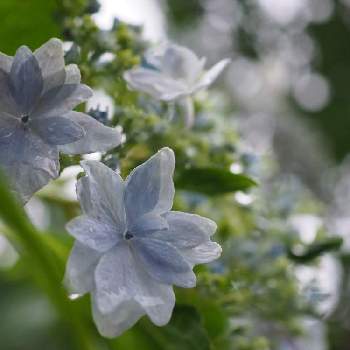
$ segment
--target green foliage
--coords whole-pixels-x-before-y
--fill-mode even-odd
[[[176,184],[179,189],[183,189],[211,195],[216,195],[238,191],[244,191],[257,185],[256,182],[247,176],[239,174],[234,174],[224,169],[214,168],[191,168],[182,170],[178,175],[176,180]]]
[[[26,45],[33,49],[38,47],[52,37],[61,37],[60,28],[54,20],[55,13],[58,8],[56,0],[35,0],[25,1],[2,0],[0,3],[0,11],[2,22],[0,29],[0,33],[1,51],[12,56],[17,48],[22,45]]]

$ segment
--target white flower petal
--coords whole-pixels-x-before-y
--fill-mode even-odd
[[[200,75],[203,69],[205,61],[204,59],[200,59],[196,56],[194,52],[185,47],[180,46],[178,45],[170,44],[165,51],[161,63],[161,72],[171,77],[176,80],[182,80],[187,82],[188,86],[193,85]]]
[[[108,316],[113,310],[115,323],[120,323],[129,317],[131,325],[136,321],[133,317],[134,311],[129,314],[125,305],[133,306],[135,302],[144,310],[139,317],[146,312],[153,322],[158,325],[164,325],[169,321],[175,302],[175,297],[171,287],[167,285],[161,284],[151,279],[147,273],[143,268],[134,258],[130,247],[127,243],[123,242],[114,249],[105,254],[99,263],[95,271],[96,291],[95,296],[97,307],[101,314]],[[119,309],[125,309],[124,316],[122,312],[114,312]]]
[[[70,221],[66,226],[69,233],[77,240],[84,245],[90,248],[100,252],[105,252],[118,243],[122,238],[118,233],[114,227],[107,223],[104,223],[92,218],[85,216],[79,216]]]
[[[54,87],[54,88],[46,92],[41,98],[38,104],[32,114],[32,117],[35,118],[53,116],[59,116],[66,113],[70,112],[73,108],[85,101],[92,96],[92,90],[88,86],[81,84],[65,84],[63,85]]]
[[[68,260],[64,280],[66,285],[70,293],[83,294],[92,291],[94,288],[94,272],[101,255],[98,252],[83,245],[78,242],[76,242],[73,247]]]
[[[4,71],[0,69],[0,106],[1,112],[8,113],[12,115],[13,116],[15,116],[19,114],[16,103],[11,93],[9,83],[9,75]]]
[[[136,222],[136,220],[145,214],[152,213],[160,215],[170,210],[172,206],[174,194],[173,174],[175,165],[175,159],[173,151],[168,148],[163,148],[148,160],[133,170],[128,177],[126,181],[125,200],[128,222]]]
[[[210,86],[218,77],[225,68],[231,61],[230,59],[224,59],[217,63],[211,68],[203,74],[203,75],[194,87],[193,92],[196,92],[202,89],[204,89]]]
[[[81,74],[79,69],[77,65],[75,64],[70,64],[65,67],[66,76],[65,80],[65,84],[80,84],[81,80]]]
[[[164,241],[148,237],[142,238],[138,237],[133,239],[132,240],[132,247],[135,249],[137,258],[151,276],[158,281],[165,284],[174,284],[181,287],[188,288],[194,287],[196,283],[196,278],[188,263],[181,255],[177,249],[173,246]]]
[[[209,241],[201,244],[193,248],[182,249],[180,250],[182,255],[191,266],[198,264],[208,263],[219,258],[222,252],[221,246],[215,242]]]
[[[188,94],[189,89],[184,83],[168,77],[163,74],[162,73],[152,69],[140,68],[135,68],[124,73],[124,78],[127,82],[131,89],[146,93],[150,95],[154,98],[159,100],[168,101],[172,101],[177,99]]]
[[[13,57],[7,55],[0,52],[0,70],[1,70],[8,74],[10,73],[11,68],[13,60]]]
[[[105,314],[101,313],[97,305],[94,294],[93,293],[92,300],[92,309],[93,319],[95,323],[100,334],[105,337],[109,338],[113,338],[118,336],[133,326],[137,322],[140,317],[144,315],[144,311],[138,303],[132,300],[127,300],[121,303],[110,312]]]
[[[65,82],[66,76],[64,57],[64,53],[61,40],[54,38],[52,38],[35,51],[34,55],[37,60],[39,64],[44,82],[43,93],[57,86],[61,85]]]
[[[9,84],[12,95],[18,106],[19,111],[23,114],[29,114],[32,110],[33,107],[37,102],[41,94],[43,87],[43,81],[39,65],[35,57],[32,53],[29,48],[25,46],[21,46],[16,52],[11,69],[9,77],[10,77],[10,84]]]
[[[104,152],[108,150],[118,146],[121,141],[121,133],[117,129],[108,127],[99,122],[90,116],[86,114],[77,112],[72,112],[64,114],[67,116],[73,121],[78,124],[83,128],[85,132],[85,136],[79,140],[73,143],[64,145],[59,147],[60,151],[66,154],[84,154],[96,152]]]
[[[171,211],[164,216],[170,226],[168,230],[153,233],[151,237],[166,241],[178,248],[192,248],[208,241],[209,237],[215,233],[217,227],[216,223],[209,219],[198,215],[185,213],[183,212]]]
[[[59,116],[57,117],[50,117],[46,118],[34,119],[30,122],[30,126],[47,144],[54,145],[60,145],[69,144],[83,138],[85,134],[85,130],[81,126],[65,116]]]
[[[126,227],[125,211],[123,202],[124,194],[124,184],[119,174],[118,174],[103,164],[97,161],[82,161],[81,164],[87,175],[78,180],[77,189],[78,196],[83,212],[90,217],[95,218],[99,221],[112,225],[120,235],[125,231]]]

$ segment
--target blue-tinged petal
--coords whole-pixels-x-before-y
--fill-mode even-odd
[[[185,47],[182,47],[178,45],[170,44],[166,49],[162,58],[161,67],[161,72],[171,77],[176,80],[182,80],[186,82],[190,87],[197,80],[202,72],[205,63],[205,59],[200,59],[196,56],[194,52]]]
[[[63,115],[81,126],[85,133],[84,137],[73,143],[64,145],[59,147],[60,151],[66,154],[84,154],[96,152],[104,152],[118,146],[121,141],[121,133],[116,129],[105,126],[90,116],[86,114],[78,112],[71,112]]]
[[[168,230],[153,233],[151,237],[166,241],[178,248],[192,248],[206,242],[215,232],[217,227],[216,223],[209,219],[198,215],[174,211],[165,214],[164,217],[167,221],[169,226]]]
[[[211,85],[218,77],[221,73],[231,61],[230,59],[223,59],[203,74],[202,76],[194,87],[193,92],[196,92],[202,89],[204,89]]]
[[[10,84],[10,79],[9,75],[5,71],[0,69],[0,110],[3,112],[10,114],[14,116],[19,116],[20,112],[13,97],[11,93]]]
[[[5,138],[0,139],[0,165],[9,179],[12,189],[17,193],[18,197],[22,197],[24,202],[28,200],[33,194],[44,186],[52,179],[58,177],[59,173],[58,153],[57,148],[47,145],[41,138],[25,129],[23,126],[18,126],[12,134]]]
[[[102,222],[95,219],[84,216],[79,216],[70,221],[67,225],[66,228],[71,235],[78,241],[82,244],[86,246],[99,252],[105,252],[117,244],[122,238],[118,233],[114,227],[107,223]]]
[[[3,171],[8,180],[10,185],[10,189],[18,200],[24,205],[33,195],[35,193],[48,184],[49,181],[59,176],[58,175],[59,163],[51,160],[47,160],[47,167],[50,167],[49,170],[42,168],[35,168],[31,165],[23,163],[14,164],[6,165],[2,168],[2,164],[0,167]],[[57,173],[53,174],[54,170]]]
[[[146,93],[150,95],[154,98],[159,100],[168,101],[172,101],[189,94],[189,88],[184,82],[178,81],[172,78],[168,77],[162,73],[151,69],[140,68],[136,68],[125,72],[124,77],[128,84],[131,89]]]
[[[65,274],[64,281],[70,293],[79,294],[81,295],[91,291],[94,289],[94,272],[101,255],[100,253],[83,245],[78,242],[76,242],[73,247],[67,262],[66,270]]]
[[[10,73],[10,84],[11,92],[16,102],[21,113],[26,114],[30,113],[40,97],[43,87],[43,81],[40,68],[38,62],[33,54],[27,46],[21,46],[17,51],[13,61]]]
[[[0,111],[0,146],[9,142],[11,138],[11,134],[12,136],[20,125],[20,120],[11,115],[5,112]]]
[[[78,140],[84,137],[85,133],[84,129],[78,124],[68,118],[59,116],[53,117],[34,119],[30,122],[31,129],[35,131],[47,144],[54,145],[60,145],[69,144]]]
[[[77,194],[84,214],[103,222],[111,224],[121,236],[126,230],[126,224],[124,204],[124,184],[119,174],[118,174],[103,164],[97,161],[82,161],[81,164],[86,174],[86,175],[78,180],[77,189]]]
[[[158,232],[169,229],[169,226],[167,220],[161,216],[157,214],[151,212],[143,215],[138,218],[134,221],[128,223],[128,230],[133,234],[137,236],[141,236],[153,233],[154,232]]]
[[[0,52],[0,69],[8,74],[10,73],[11,68],[13,60],[13,57],[12,57]]]
[[[41,98],[38,104],[32,114],[32,118],[36,118],[52,116],[59,116],[71,111],[75,107],[88,99],[92,96],[92,90],[88,86],[81,84],[63,84],[65,85],[58,86],[46,92]]]
[[[135,251],[135,255],[139,260],[151,277],[164,284],[174,284],[178,286],[187,288],[194,287],[196,283],[196,278],[188,263],[181,255],[177,249],[173,246],[164,241],[148,237],[144,238],[137,237],[137,238],[132,239],[132,246]]]
[[[195,247],[191,248],[179,249],[182,255],[188,263],[192,266],[199,264],[208,263],[215,260],[219,258],[222,252],[221,246],[215,242],[209,241],[209,240]]]
[[[75,64],[70,64],[65,67],[66,75],[65,84],[80,84],[81,80],[81,74],[79,69],[77,65]]]
[[[113,309],[112,309],[107,313],[102,314],[97,305],[96,296],[92,293],[92,311],[93,319],[95,323],[100,334],[105,337],[109,338],[113,338],[118,336],[133,326],[145,312],[138,303],[133,300],[126,300]]]
[[[146,312],[153,322],[158,325],[164,325],[169,321],[175,302],[175,297],[171,286],[162,284],[152,279],[134,257],[129,245],[123,242],[102,257],[96,269],[95,274],[96,291],[95,296],[96,304],[97,308],[102,315],[105,315],[116,324],[125,323],[130,327],[137,319],[134,311],[139,310],[139,317]],[[116,330],[119,334],[126,328]],[[113,311],[114,314],[113,319],[109,316]]]
[[[160,215],[170,210],[173,203],[174,192],[173,175],[175,164],[175,159],[173,151],[168,148],[163,148],[148,160],[144,163],[133,170],[128,177],[126,181],[125,202],[128,223],[136,222],[141,217],[146,214],[152,213]]]
[[[35,51],[34,55],[37,60],[40,67],[43,79],[43,93],[57,86],[61,85],[65,82],[66,76],[65,64],[64,59],[64,53],[61,40],[54,38],[52,38]]]

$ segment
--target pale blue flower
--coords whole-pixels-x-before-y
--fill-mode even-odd
[[[87,86],[80,83],[80,71],[76,65],[65,66],[62,42],[57,39],[51,39],[33,53],[28,47],[23,46],[18,49],[15,56],[11,57],[0,53],[0,167],[8,177],[12,189],[21,201],[25,202],[36,192],[59,174],[59,151],[68,154],[80,154],[107,150],[116,146],[120,143],[120,133],[112,128],[108,128],[86,114],[72,111],[75,106],[87,100],[92,94],[92,90]]]
[[[188,288],[196,286],[196,277],[192,270],[195,264],[206,263],[218,258],[221,253],[221,247],[210,239],[216,230],[216,224],[209,219],[196,215],[171,210],[174,194],[174,186],[172,178],[175,165],[174,152],[168,148],[164,148],[147,161],[132,171],[124,182],[118,174],[98,161],[85,161],[81,163],[87,175],[79,179],[77,186],[77,193],[82,209],[83,215],[72,220],[67,226],[68,231],[76,240],[68,262],[65,277],[71,293],[78,294],[91,293],[93,317],[100,333],[107,337],[115,337],[134,325],[140,317],[146,314],[157,326],[165,325],[170,319],[175,302],[175,298],[172,285]]]
[[[137,67],[125,72],[124,77],[128,84],[132,89],[146,93],[158,100],[167,101],[178,101],[185,107],[187,127],[193,125],[193,106],[190,96],[201,90],[208,88],[217,78],[230,61],[229,59],[223,59],[207,71],[204,69],[206,58],[199,58],[192,51],[187,48],[173,44],[169,44],[146,53],[146,58],[147,66],[143,67]]]

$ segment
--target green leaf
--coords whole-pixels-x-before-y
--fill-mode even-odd
[[[17,48],[22,45],[26,45],[33,49],[38,47],[52,37],[56,37],[60,35],[60,31],[58,25],[55,21],[54,16],[57,9],[57,2],[53,0],[28,0],[24,1],[2,0],[0,2],[1,23],[0,32],[0,51],[10,55],[13,55]]]
[[[341,247],[343,243],[343,239],[339,237],[335,237],[333,238],[329,238],[321,242],[315,243],[310,245],[305,248],[305,250],[300,253],[294,252],[292,248],[288,248],[288,257],[292,260],[298,263],[306,263],[311,261],[326,253],[333,251],[338,251]]]
[[[170,323],[166,326],[160,329],[155,328],[152,332],[158,339],[162,339],[162,349],[167,350],[210,350],[210,345],[208,335],[202,324],[200,316],[194,307],[185,305],[177,305],[174,310]]]
[[[238,191],[244,191],[257,185],[257,184],[254,180],[247,176],[242,174],[234,174],[227,170],[218,168],[211,168],[191,168],[182,170],[177,176],[175,181],[177,188],[201,193],[209,195],[218,195]]]

